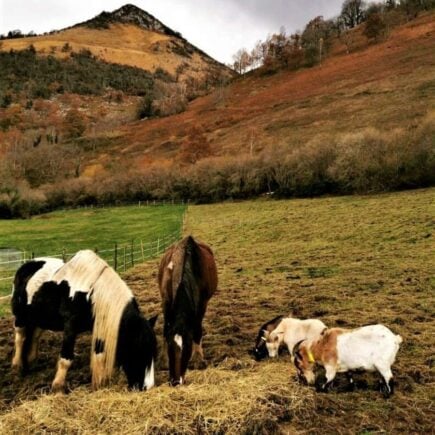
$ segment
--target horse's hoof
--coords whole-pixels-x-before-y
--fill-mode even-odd
[[[202,361],[199,361],[196,365],[198,370],[204,370],[206,369],[208,365],[206,361],[204,360],[200,360]]]
[[[53,383],[51,389],[53,394],[66,394],[66,388],[64,384]]]
[[[21,373],[22,369],[22,365],[12,363],[11,368],[12,372],[17,374]]]

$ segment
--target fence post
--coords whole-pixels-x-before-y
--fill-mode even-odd
[[[117,270],[117,264],[118,266],[117,261],[117,244],[115,241],[114,254],[114,268],[116,272]]]
[[[143,244],[143,240],[141,239],[141,245],[142,261],[146,260],[145,259],[144,254]]]
[[[134,265],[134,252],[133,254],[134,246],[134,240],[132,240],[131,245],[130,258],[131,256],[131,264],[133,268]]]
[[[126,248],[124,244],[123,251],[123,257],[124,261],[124,265],[123,267],[125,273],[126,270]]]
[[[62,259],[65,264],[66,261],[66,251],[64,247],[62,250]]]
[[[157,255],[159,254],[160,244],[160,238],[158,238],[157,241],[157,249],[156,253]]]
[[[34,259],[35,257],[33,250],[31,254],[31,259]]]

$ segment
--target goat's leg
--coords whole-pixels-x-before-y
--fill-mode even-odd
[[[325,369],[326,373],[325,374],[326,378],[326,382],[321,386],[322,391],[327,392],[331,387],[334,379],[336,375],[336,367],[332,365],[325,365]]]
[[[382,380],[381,391],[386,399],[387,398],[394,392],[393,389],[393,375],[390,367],[386,368],[382,367],[376,367],[376,368],[382,377]]]
[[[348,391],[354,391],[355,389],[355,385],[353,377],[353,373],[352,371],[348,371],[347,373],[346,371],[346,375],[348,382]]]

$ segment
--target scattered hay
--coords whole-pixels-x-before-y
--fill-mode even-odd
[[[300,386],[291,379],[292,372],[288,362],[279,362],[252,365],[245,361],[226,361],[221,367],[208,369],[204,371],[188,371],[188,385],[176,388],[163,385],[144,393],[131,393],[120,387],[92,392],[80,387],[67,396],[44,395],[37,400],[25,402],[0,418],[0,433],[38,433],[42,432],[71,433],[116,433],[120,431],[131,434],[138,433],[185,433],[189,434],[204,433],[269,433],[279,431],[278,423],[291,420],[296,415],[312,410],[314,406],[313,394],[311,390]]]

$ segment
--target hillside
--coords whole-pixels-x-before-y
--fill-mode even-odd
[[[181,146],[192,128],[209,142],[212,155],[241,155],[250,152],[251,146],[254,154],[271,147],[291,149],[312,139],[360,131],[368,127],[385,131],[392,131],[418,124],[435,105],[435,14],[429,14],[394,30],[387,40],[379,44],[366,44],[351,54],[346,54],[343,46],[337,41],[333,51],[334,55],[324,61],[321,66],[297,71],[283,71],[271,76],[259,76],[255,74],[239,79],[207,96],[196,100],[190,104],[187,111],[173,117],[151,120],[127,125],[118,131],[119,136],[112,149],[105,149],[105,154],[96,156],[95,161],[102,165],[119,155],[138,167],[144,167],[151,161],[177,158]]]
[[[203,202],[248,198],[266,194],[285,197],[376,192],[434,186],[435,179],[435,14],[426,12],[415,19],[392,28],[386,38],[375,44],[364,37],[364,24],[351,31],[355,43],[350,51],[340,37],[334,36],[329,54],[320,65],[294,70],[282,69],[272,74],[260,69],[228,81],[216,78],[214,90],[205,80],[200,93],[207,94],[190,102],[184,84],[160,68],[151,73],[135,67],[104,62],[87,51],[72,51],[64,61],[57,59],[63,53],[56,49],[55,55],[41,56],[34,37],[35,47],[20,53],[3,50],[0,54],[8,58],[8,65],[16,65],[23,56],[31,66],[12,73],[0,69],[0,79],[19,89],[14,95],[20,101],[2,101],[8,107],[0,109],[0,151],[5,157],[0,165],[4,180],[0,193],[0,216],[23,216],[67,205],[124,202],[151,199],[182,199]],[[89,22],[64,31],[76,35],[91,33],[94,39],[130,25],[140,34],[150,31],[129,20],[119,22],[117,17],[104,15],[90,26]],[[47,82],[41,91],[37,88],[27,95],[34,84],[31,79],[23,84],[17,77],[35,70]],[[180,38],[164,27],[152,35],[162,38]],[[22,39],[4,42],[22,45]],[[42,100],[40,92],[52,95]],[[151,21],[151,27],[160,25]]]
[[[33,44],[38,54],[46,55],[51,54],[58,58],[68,58],[70,51],[79,52],[83,50],[88,50],[96,57],[107,62],[137,67],[154,73],[158,68],[162,68],[170,74],[178,77],[181,81],[194,80],[201,82],[206,79],[207,75],[232,77],[230,70],[191,44],[178,33],[169,28],[148,13],[132,5],[126,5],[110,13],[105,12],[90,20],[67,29],[51,32],[51,34],[28,38],[8,39],[3,41],[1,49],[5,51],[12,49],[17,50],[22,50]],[[64,48],[66,44],[70,45],[68,49]]]

